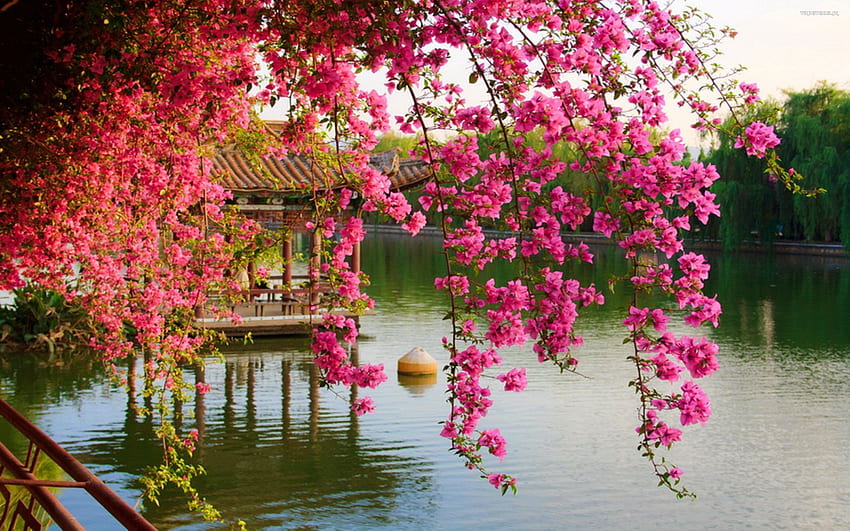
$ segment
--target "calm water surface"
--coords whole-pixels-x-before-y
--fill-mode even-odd
[[[257,340],[254,344],[228,349],[224,363],[210,363],[205,375],[214,390],[198,402],[199,416],[185,420],[186,429],[197,427],[205,434],[197,455],[210,474],[199,483],[208,499],[230,519],[243,518],[252,529],[618,529],[850,529],[850,267],[845,259],[751,256],[713,257],[713,276],[706,292],[718,292],[726,310],[719,329],[704,332],[721,345],[721,371],[700,384],[710,395],[714,414],[706,426],[691,427],[670,458],[683,469],[687,487],[698,494],[697,500],[682,500],[656,487],[649,466],[636,452],[636,402],[626,383],[631,375],[617,312],[629,303],[622,295],[610,295],[608,307],[588,313],[582,329],[587,343],[577,354],[585,379],[536,364],[529,349],[505,353],[506,366],[529,364],[529,388],[524,394],[496,392],[496,404],[481,428],[499,427],[509,442],[506,462],[493,468],[519,477],[519,495],[503,497],[450,454],[436,424],[448,414],[442,384],[425,380],[400,380],[394,371],[396,359],[416,345],[445,362],[439,339],[448,332],[431,280],[441,264],[434,241],[374,237],[363,246],[364,269],[371,272],[378,314],[362,319],[362,341],[354,354],[362,362],[386,364],[389,381],[369,393],[379,406],[376,413],[356,419],[348,411],[349,392],[320,390],[304,339]],[[132,503],[139,495],[138,475],[159,457],[149,423],[128,414],[128,402],[143,403],[141,390],[130,396],[91,366],[39,369],[5,366],[0,377],[1,394]],[[211,529],[224,527],[194,522],[181,501],[165,495],[161,507],[146,506],[144,515],[162,529]],[[63,491],[61,498],[89,529],[111,529],[108,519],[79,494]],[[621,265],[612,251],[599,250],[599,285]],[[0,434],[4,443],[21,444],[2,424]],[[579,267],[570,272],[587,281],[593,272]]]

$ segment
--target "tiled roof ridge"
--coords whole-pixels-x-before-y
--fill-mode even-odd
[[[221,178],[221,183],[225,188],[234,192],[261,192],[282,193],[305,192],[317,186],[324,189],[338,188],[344,184],[333,178],[333,174],[325,171],[308,156],[300,155],[291,155],[283,157],[261,157],[252,162],[246,155],[233,144],[220,148],[213,160],[213,171]],[[394,190],[408,189],[417,185],[427,179],[429,175],[427,165],[421,160],[399,160],[399,147],[370,156],[370,165],[387,175]],[[266,122],[267,128],[275,135],[274,123]]]

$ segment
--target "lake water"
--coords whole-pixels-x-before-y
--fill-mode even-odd
[[[395,361],[414,346],[424,347],[442,364],[446,359],[439,340],[449,330],[441,312],[443,298],[430,287],[441,263],[435,239],[369,238],[363,248],[364,269],[371,273],[378,314],[362,318],[362,340],[355,354],[361,362],[386,364],[389,381],[368,393],[377,403],[376,413],[358,418],[348,412],[348,391],[336,395],[319,387],[305,339],[270,339],[228,349],[224,363],[210,363],[205,376],[214,389],[199,404],[200,417],[186,420],[186,428],[199,427],[205,436],[196,456],[210,472],[198,485],[227,518],[245,520],[251,529],[562,529],[850,529],[850,267],[844,258],[746,256],[712,257],[713,275],[706,292],[719,294],[725,308],[720,328],[703,331],[721,345],[721,371],[700,383],[712,400],[713,416],[706,426],[690,427],[670,457],[684,472],[683,483],[698,495],[697,500],[678,500],[670,492],[657,488],[649,466],[638,454],[636,399],[626,384],[634,370],[626,359],[620,313],[628,303],[622,294],[609,295],[607,307],[587,313],[582,329],[587,344],[576,353],[586,379],[537,364],[529,348],[505,353],[505,366],[529,366],[529,387],[523,394],[496,392],[496,405],[480,427],[499,427],[508,441],[508,458],[491,468],[518,477],[519,494],[503,496],[458,461],[437,433],[448,411],[442,383],[398,378]],[[159,457],[149,423],[128,414],[128,401],[143,401],[113,384],[93,365],[43,369],[6,365],[0,377],[0,394],[133,503],[140,493],[136,477]],[[166,498],[160,507],[147,506],[143,514],[161,529],[214,529],[227,527],[195,523],[181,500]],[[91,529],[111,529],[111,522],[83,496],[67,490],[59,498]],[[598,249],[599,273],[577,265],[570,273],[604,286],[607,277],[620,266],[614,249]],[[0,438],[13,446],[20,443],[0,422]]]

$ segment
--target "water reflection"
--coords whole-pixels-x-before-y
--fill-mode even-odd
[[[381,513],[392,512],[395,503],[393,492],[402,491],[405,484],[415,482],[417,491],[429,490],[427,476],[421,477],[412,459],[392,452],[405,447],[382,449],[381,445],[362,437],[359,420],[347,407],[358,395],[356,387],[345,397],[335,396],[320,388],[318,371],[305,350],[276,352],[274,342],[264,341],[252,348],[226,354],[224,365],[209,365],[202,376],[215,390],[205,395],[196,395],[196,417],[185,421],[184,430],[195,428],[202,432],[202,444],[198,447],[197,460],[210,472],[198,484],[210,502],[224,510],[226,516],[246,520],[251,528],[281,526],[311,514],[312,520],[331,522],[340,517],[345,507],[354,504],[366,511]],[[192,527],[181,502],[165,503],[159,508],[150,508],[146,516],[164,528]]]
[[[266,340],[229,347],[223,361],[186,371],[213,386],[210,394],[194,396],[195,417],[185,403],[181,430],[198,429],[203,435],[196,456],[210,473],[199,483],[206,497],[231,518],[244,518],[252,529],[468,529],[470,525],[519,529],[645,529],[657,526],[660,514],[667,528],[850,528],[850,343],[845,320],[850,311],[850,266],[834,260],[744,256],[712,256],[713,274],[706,292],[718,294],[725,307],[720,328],[699,330],[721,344],[721,371],[701,384],[710,393],[714,415],[708,425],[691,430],[673,457],[700,498],[684,503],[655,488],[646,464],[636,454],[634,395],[624,384],[632,375],[622,345],[621,311],[630,301],[624,290],[607,295],[608,305],[585,312],[582,330],[587,344],[576,354],[588,379],[559,374],[550,367],[537,365],[529,348],[505,352],[507,365],[529,364],[529,391],[510,395],[494,389],[499,406],[488,415],[482,428],[499,427],[510,442],[505,464],[497,469],[520,477],[520,495],[501,499],[489,485],[462,467],[437,434],[448,411],[441,378],[414,381],[395,374],[395,361],[417,344],[445,364],[440,338],[448,332],[442,313],[444,294],[432,290],[432,278],[441,274],[442,259],[436,239],[372,238],[363,243],[363,263],[372,276],[378,314],[362,320],[362,343],[352,354],[365,363],[384,363],[390,380],[370,393],[379,407],[375,414],[356,418],[347,407],[364,389],[336,395],[321,387],[305,340]],[[151,420],[133,412],[146,401],[140,379],[130,380],[129,392],[112,385],[96,367],[39,368],[6,364],[0,368],[0,392],[132,502],[139,492],[137,476],[159,456]],[[615,248],[596,248],[599,271],[581,264],[567,266],[570,275],[601,287],[624,267]],[[145,515],[163,529],[206,529],[185,514],[183,502],[168,495],[160,507],[148,507]],[[126,365],[141,370],[141,358]]]
[[[823,348],[847,351],[850,339],[845,316],[850,314],[850,259],[842,257],[754,254],[732,254],[706,253],[713,270],[704,290],[710,296],[716,294],[723,305],[720,328],[698,332],[728,341],[765,346],[778,344],[783,348]],[[444,311],[445,294],[433,290],[433,277],[446,275],[438,238],[425,236],[412,239],[399,236],[384,236],[368,240],[363,245],[364,270],[375,271],[369,292],[380,302],[378,311],[396,313],[403,324],[407,318],[416,319],[427,313],[438,314]],[[611,323],[611,312],[621,311],[631,305],[631,292],[622,285],[613,293],[607,290],[607,281],[628,271],[621,252],[617,247],[592,244],[591,249],[595,256],[595,266],[573,262],[563,265],[565,273],[585,284],[593,283],[606,294],[605,308],[586,308],[583,314],[593,325]],[[497,264],[485,272],[486,276],[506,277],[517,269],[509,264]]]
[[[406,375],[400,374],[397,376],[399,385],[406,389],[411,395],[418,396],[425,395],[427,391],[436,385],[438,381],[438,376],[435,372],[434,374],[422,375]]]
[[[705,291],[718,293],[724,309],[720,327],[713,333],[717,336],[772,348],[777,345],[782,348],[827,349],[847,350],[850,340],[843,316],[850,314],[850,269],[847,258],[808,256],[780,256],[738,254],[725,256],[710,256],[713,265],[712,274]]]

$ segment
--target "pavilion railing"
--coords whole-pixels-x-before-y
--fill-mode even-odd
[[[54,496],[49,488],[82,488],[128,530],[157,530],[152,525],[75,458],[3,400],[0,398],[0,414],[29,441],[26,459],[23,463],[0,441],[0,502],[3,506],[0,510],[0,529],[19,530],[39,530],[47,527],[51,521],[64,530],[81,530],[85,529]],[[70,481],[58,481],[39,479],[35,474],[39,459],[43,455],[47,456],[70,477]],[[27,490],[29,495],[22,497],[12,495],[12,486],[18,486]]]

